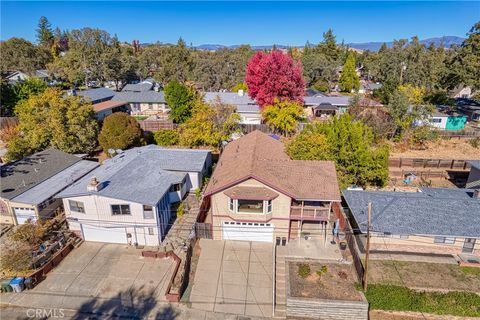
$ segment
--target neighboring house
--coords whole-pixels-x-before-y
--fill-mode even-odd
[[[124,91],[116,93],[112,100],[115,101],[124,101],[128,102],[131,113],[135,115],[166,115],[170,110],[167,105],[163,92],[159,92],[151,90],[147,91],[128,91]]]
[[[455,100],[456,106],[458,111],[462,113],[468,117],[469,121],[480,121],[480,105],[477,101],[470,99],[458,98],[456,99]]]
[[[106,117],[111,114],[115,112],[129,112],[128,103],[124,101],[117,101],[110,100],[102,102],[94,104],[93,103],[93,108],[95,112],[96,120],[101,121]]]
[[[472,94],[472,88],[468,86],[465,86],[461,85],[451,90],[450,89],[449,96],[452,98],[471,98]]]
[[[116,92],[112,90],[107,88],[97,88],[93,89],[90,89],[81,91],[77,91],[73,90],[69,93],[69,95],[78,96],[80,96],[92,102],[92,104],[95,104],[110,100],[114,97],[115,93]]]
[[[13,85],[20,81],[23,81],[31,77],[29,74],[19,71],[14,71],[6,76],[5,79],[8,83]],[[34,77],[36,77],[41,79],[47,82],[49,78],[48,71],[43,69],[40,69],[35,71]]]
[[[362,82],[358,91],[358,93],[363,94],[373,94],[374,90],[377,90],[383,87],[381,83],[363,82]]]
[[[209,151],[203,150],[179,149],[167,149],[152,145],[136,148],[122,152],[110,159],[86,176],[58,195],[63,200],[66,216],[71,230],[87,241],[158,246],[166,235],[172,216],[170,205],[183,199],[186,193],[201,187],[203,179],[209,172],[211,165],[211,156]]]
[[[12,163],[1,166],[1,182],[0,215],[1,223],[16,224],[23,224],[29,220],[34,221],[41,219],[45,219],[53,216],[61,205],[61,201],[55,199],[55,195],[97,167],[99,163],[83,160],[76,156],[54,149],[47,149]]]
[[[471,165],[471,167],[469,175],[467,180],[466,187],[467,188],[476,189],[480,189],[480,160],[472,160],[467,162]]]
[[[212,105],[218,100],[222,103],[230,105],[236,107],[236,112],[240,115],[240,124],[261,124],[262,118],[261,114],[260,109],[256,102],[249,97],[242,89],[237,92],[206,92],[204,96],[204,101]]]
[[[434,112],[427,122],[434,127],[443,130],[454,131],[463,130],[467,121],[467,116],[456,114],[448,114],[440,112]]]
[[[48,81],[49,77],[48,71],[45,69],[38,69],[40,70],[36,70],[35,76],[45,81]]]
[[[323,231],[323,236],[326,236],[325,230],[331,221],[331,207],[333,202],[341,202],[334,162],[328,161],[308,161],[292,160],[284,151],[285,147],[283,143],[259,131],[254,131],[226,145],[205,191],[205,201],[211,205],[205,222],[212,224],[213,239],[273,242],[277,241],[283,243],[301,236],[302,232],[319,235]]]
[[[304,97],[304,107],[306,112],[308,116],[313,117],[317,115],[321,116],[326,112],[324,111],[329,111],[329,113],[340,114],[345,112],[350,104],[351,97],[347,96],[332,96],[317,95],[309,97]],[[326,110],[327,106],[331,109]]]
[[[372,204],[372,212],[371,227],[372,235],[370,243],[371,250],[375,252],[395,252],[433,254],[449,254],[470,253],[480,255],[480,202],[478,190],[462,189],[423,188],[420,192],[396,192],[343,190],[343,196],[348,207],[349,215],[353,227],[357,234],[357,238],[360,249],[364,250],[368,225],[368,203]]]
[[[141,82],[143,83],[133,84],[128,84],[121,90],[125,92],[127,91],[130,92],[142,92],[149,91],[153,89],[153,83],[149,82]]]

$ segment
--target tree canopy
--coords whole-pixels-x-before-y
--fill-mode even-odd
[[[333,118],[332,122],[318,123],[312,124],[306,128],[288,144],[287,149],[288,154],[294,159],[303,160],[332,160],[336,163],[337,173],[341,188],[347,187],[353,184],[364,186],[370,185],[377,186],[384,186],[388,179],[388,148],[375,145],[372,130],[366,125],[361,122],[352,120],[351,116],[347,113],[338,118]]]
[[[283,135],[289,135],[295,132],[297,128],[299,120],[303,119],[303,106],[296,102],[285,101],[281,101],[275,100],[273,104],[265,106],[262,112],[262,116],[266,124],[274,130],[274,131]]]
[[[136,119],[123,112],[116,112],[106,117],[103,122],[102,128],[98,137],[98,141],[104,152],[108,153],[108,149],[125,149],[139,144],[142,136],[142,131]]]
[[[176,123],[182,123],[186,121],[191,115],[193,106],[199,98],[198,93],[192,88],[180,83],[175,80],[171,80],[164,89],[165,99],[171,110],[169,115],[172,120]]]
[[[248,87],[248,94],[253,99],[262,107],[274,103],[275,99],[281,101],[288,100],[303,103],[304,87],[304,82],[302,76],[301,62],[296,62],[289,56],[278,50],[272,50],[271,54],[260,51],[255,54],[250,60],[247,65],[245,81]]]
[[[91,103],[81,100],[80,97],[64,97],[61,91],[52,87],[37,95],[33,95],[17,104],[15,111],[19,120],[19,133],[7,143],[7,158],[11,160],[19,159],[27,155],[51,146],[70,153],[87,153],[93,151],[96,145],[96,140],[98,131],[98,127],[93,109]]]
[[[339,85],[342,91],[346,92],[350,92],[354,90],[358,90],[360,85],[360,80],[356,70],[356,61],[355,54],[352,50],[348,54],[347,59],[342,69],[342,73],[339,80]]]

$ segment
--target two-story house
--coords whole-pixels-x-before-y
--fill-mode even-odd
[[[205,191],[206,201],[210,203],[210,210],[205,221],[212,224],[213,239],[260,241],[271,242],[275,240],[283,242],[300,237],[302,231],[307,229],[314,232],[324,232],[331,219],[331,203],[341,201],[334,163],[330,161],[308,161],[292,160],[284,151],[284,144],[270,136],[259,131],[255,131],[227,144]]]
[[[167,233],[172,216],[170,204],[182,200],[187,192],[200,187],[204,176],[209,173],[211,162],[210,152],[206,150],[176,149],[167,149],[152,145],[127,150],[106,161],[88,175],[59,194],[58,198],[62,198],[66,216],[69,223],[69,228],[85,240],[89,241],[156,246],[160,244]]]

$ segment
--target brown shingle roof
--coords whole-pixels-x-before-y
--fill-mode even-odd
[[[340,201],[340,195],[334,163],[330,161],[308,161],[292,160],[285,152],[283,143],[259,131],[255,131],[227,145],[224,150],[206,189],[206,195],[211,195],[221,191],[249,178],[253,178],[295,199],[312,200],[327,200]]]
[[[125,105],[129,102],[121,101],[117,101],[110,100],[102,102],[94,104],[93,103],[93,108],[95,112],[99,112],[106,109],[110,109],[121,106]]]
[[[276,198],[279,194],[272,190],[264,187],[244,187],[238,186],[229,189],[224,192],[227,196],[233,199],[254,200],[272,200]]]

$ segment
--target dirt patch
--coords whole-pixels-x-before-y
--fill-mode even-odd
[[[401,150],[399,146],[393,148],[390,154],[390,157],[396,158],[398,157],[411,158],[446,159],[454,159],[461,160],[478,159],[480,156],[480,148],[474,148],[466,139],[462,140],[451,139],[449,140],[442,140],[427,143],[425,150]]]
[[[375,260],[371,260],[370,265],[369,280],[373,283],[390,284],[404,286],[411,288],[415,288],[432,289],[440,291],[448,291],[455,290],[476,292],[480,293],[480,275],[464,272],[458,265],[452,264],[414,262]]]
[[[311,263],[305,263],[289,262],[289,275],[291,295],[294,297],[299,297],[323,299],[331,299],[340,300],[359,301],[363,300],[360,294],[355,288],[356,278],[350,265],[331,264]],[[299,276],[299,267],[302,268],[301,265],[309,266],[310,270],[307,276],[304,272],[304,277]]]

